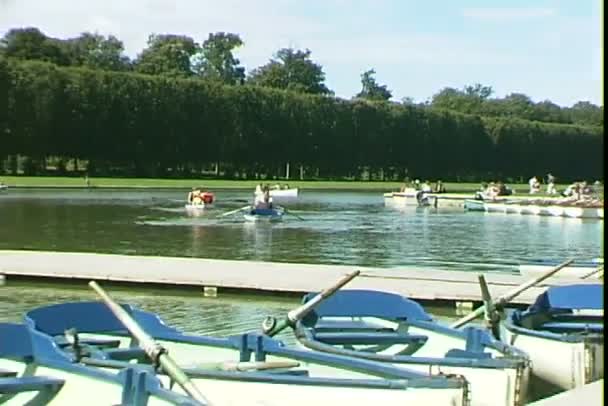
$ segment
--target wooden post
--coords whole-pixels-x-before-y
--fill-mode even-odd
[[[290,176],[290,165],[288,161],[286,164],[286,172],[285,179],[288,180],[289,180]]]

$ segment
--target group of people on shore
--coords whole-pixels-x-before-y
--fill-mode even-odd
[[[480,200],[492,200],[498,197],[503,196],[508,196],[513,194],[513,190],[501,181],[485,183],[481,184],[480,190],[476,192],[475,199]]]

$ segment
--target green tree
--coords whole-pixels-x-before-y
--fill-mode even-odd
[[[96,69],[118,71],[127,70],[130,65],[130,61],[128,57],[124,55],[124,46],[122,42],[112,35],[105,37],[99,34],[86,32],[77,37],[64,41],[62,45],[70,59],[70,65],[77,66],[83,66]]]
[[[175,77],[189,77],[193,75],[191,64],[191,59],[199,50],[199,46],[191,37],[170,34],[162,35],[153,34],[149,36],[148,45],[137,58],[135,62],[135,70],[142,73]]]
[[[52,38],[48,37],[37,28],[29,27],[25,28],[10,29],[0,41],[0,54],[26,60],[37,60],[49,62],[64,66],[69,64],[69,59],[60,45],[60,41]]]
[[[242,39],[236,34],[219,32],[210,34],[207,40],[203,42],[200,53],[195,58],[197,59],[194,64],[194,71],[203,78],[221,82],[227,84],[240,84],[244,81],[245,75],[245,69],[239,65],[240,61],[233,54],[234,50],[243,45]]]
[[[361,75],[362,89],[356,96],[358,98],[380,101],[387,101],[392,97],[392,93],[388,90],[386,85],[379,85],[374,77],[375,73],[376,73],[374,69],[370,69]]]
[[[321,94],[325,95],[334,93],[324,85],[325,75],[321,66],[315,63],[310,59],[311,51],[307,49],[304,51],[287,48],[283,48],[278,51],[273,59],[267,64],[253,70],[248,79],[249,83],[262,86],[290,90],[303,93]]]

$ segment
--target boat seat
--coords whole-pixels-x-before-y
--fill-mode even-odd
[[[26,377],[12,378],[4,378],[0,379],[0,393],[7,394],[13,393],[30,392],[36,391],[41,392],[46,392],[45,399],[50,399],[59,391],[65,382],[63,379],[51,378],[44,376],[24,376]],[[47,404],[45,403],[30,403],[33,404]]]
[[[428,338],[427,336],[419,335],[413,335],[394,332],[391,333],[383,332],[320,332],[314,334],[315,339],[327,344],[350,345],[377,345],[382,344],[386,345],[401,344],[418,344],[426,342]]]
[[[367,322],[359,321],[328,321],[324,320],[316,323],[314,326],[315,331],[321,331],[325,330],[334,331],[355,330],[378,331],[396,331],[392,328],[377,324]]]
[[[14,377],[17,376],[17,372],[0,368],[0,378]]]
[[[81,345],[88,345],[103,348],[116,348],[120,346],[120,339],[107,339],[85,338],[80,338],[79,336],[78,343]],[[63,336],[56,336],[54,339],[56,344],[60,347],[64,347],[71,346],[71,343]]]
[[[552,331],[553,332],[560,332],[567,333],[587,331],[596,332],[603,332],[604,325],[601,323],[587,323],[565,322],[547,322],[540,325],[539,329]]]

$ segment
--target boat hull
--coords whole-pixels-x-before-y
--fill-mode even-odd
[[[410,325],[407,330],[409,334],[429,337],[426,342],[409,360],[399,356],[399,352],[403,350],[405,346],[401,345],[392,346],[377,353],[379,356],[388,358],[381,361],[394,366],[423,373],[442,374],[451,374],[463,376],[470,385],[470,404],[476,406],[506,405],[511,406],[524,405],[527,399],[528,384],[530,369],[527,360],[522,360],[507,367],[493,367],[487,364],[475,366],[473,362],[468,366],[464,363],[452,362],[441,363],[447,351],[452,348],[465,348],[466,344],[464,338],[451,336],[428,328]],[[396,324],[375,318],[357,317],[357,321],[366,322],[393,328]],[[297,342],[301,348],[312,350],[303,339]],[[490,351],[494,357],[503,355],[497,351]],[[400,359],[395,362],[391,361],[391,357],[395,360]],[[315,346],[314,350],[319,350]]]
[[[263,223],[278,222],[282,221],[283,217],[283,212],[274,210],[268,213],[261,214],[257,212],[256,213],[248,212],[243,215],[244,219],[249,222],[261,222]]]
[[[594,343],[583,340],[579,342],[570,342],[525,334],[520,331],[515,331],[502,324],[500,331],[502,340],[526,352],[530,358],[533,367],[530,382],[530,391],[540,397],[545,397],[559,392],[576,388],[604,377],[603,364],[603,343]]]
[[[466,210],[473,211],[480,211],[511,214],[534,215],[573,218],[598,219],[603,219],[603,208],[591,207],[579,207],[573,206],[551,205],[527,204],[519,203],[515,201],[505,202],[491,202],[479,200],[466,200],[464,205]]]

